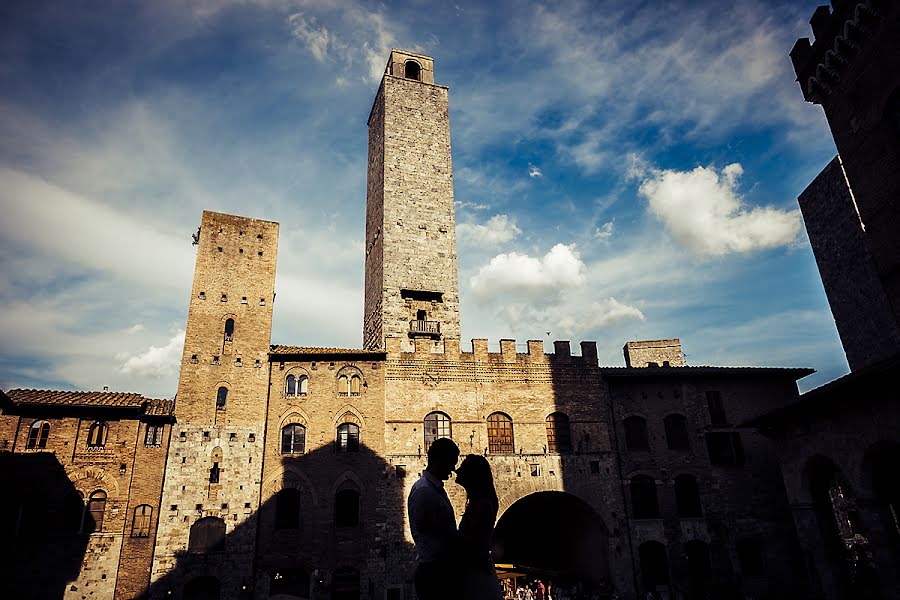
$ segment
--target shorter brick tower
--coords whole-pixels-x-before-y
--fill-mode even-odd
[[[387,337],[402,337],[404,349],[415,349],[414,338],[459,339],[460,329],[456,243],[447,87],[435,85],[432,57],[393,49],[369,117],[364,319],[363,342],[365,349],[383,349]]]
[[[176,594],[198,576],[213,575],[221,582],[220,599],[242,598],[241,592],[252,588],[252,570],[263,453],[270,344],[278,234],[278,223],[203,211],[176,405],[176,418],[166,470],[152,577],[155,595]]]

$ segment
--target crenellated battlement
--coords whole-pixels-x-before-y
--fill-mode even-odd
[[[790,53],[795,72],[805,98],[809,102],[821,104],[840,84],[847,67],[863,53],[868,41],[883,22],[885,9],[892,0],[831,0],[831,9],[828,5],[819,6],[813,13],[810,22],[815,39],[812,44],[808,38],[799,38]]]
[[[388,360],[421,360],[425,359],[466,362],[479,362],[503,364],[541,364],[560,363],[598,367],[597,343],[593,341],[580,341],[580,355],[572,355],[570,341],[553,341],[554,353],[545,353],[544,340],[527,340],[526,345],[527,351],[519,353],[516,339],[501,339],[499,343],[500,352],[489,352],[489,340],[485,338],[475,338],[471,340],[471,350],[463,350],[459,339],[434,340],[421,338],[415,340],[415,352],[403,351],[404,338],[390,337],[385,340]]]

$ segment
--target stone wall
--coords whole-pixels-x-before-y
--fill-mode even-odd
[[[856,370],[879,361],[895,353],[900,346],[900,324],[896,319],[868,246],[865,232],[839,157],[835,157],[804,191],[798,199],[818,268],[850,368]]]
[[[398,511],[402,508],[398,497],[386,504],[385,495],[388,474],[383,456],[384,436],[384,353],[347,352],[342,354],[316,353],[273,356],[270,384],[258,544],[258,594],[267,598],[276,575],[295,569],[307,574],[316,573],[326,586],[338,569],[352,569],[358,573],[363,597],[374,587],[377,599],[383,597],[383,573],[392,566],[385,540],[385,511]],[[287,488],[297,489],[301,501],[299,527],[276,526],[276,514],[279,510],[279,493]],[[358,525],[336,526],[336,494],[344,489],[359,494],[360,508]],[[305,444],[302,453],[282,452],[282,428],[293,423],[305,427]],[[337,429],[343,422],[359,426],[359,449],[342,453],[337,446]],[[308,377],[307,393],[287,396],[286,377]],[[358,395],[338,386],[340,376],[361,378]]]
[[[699,541],[706,545],[712,569],[704,583],[707,593],[723,594],[730,588],[754,597],[773,597],[785,589],[799,594],[803,583],[795,576],[799,568],[786,498],[780,484],[775,445],[752,429],[735,429],[735,425],[797,399],[796,376],[789,373],[771,377],[749,373],[750,369],[702,375],[692,374],[690,369],[675,368],[640,377],[641,368],[606,374],[615,418],[615,434],[635,554],[645,542],[661,542],[668,550],[673,589],[691,594],[691,567],[686,557],[686,544]],[[632,511],[630,481],[637,475],[649,475],[655,481],[660,513],[656,518],[636,518]],[[744,456],[742,463],[731,466],[712,464],[705,438],[713,434],[739,435]],[[686,474],[696,479],[703,514],[690,517],[678,515],[675,492],[675,478]],[[737,551],[738,540],[751,539],[762,546],[766,565],[765,574],[742,574]],[[664,418],[677,414],[686,418],[689,436],[687,449],[670,449]],[[625,419],[638,417],[646,421],[649,449],[628,448]],[[724,411],[724,423],[711,418],[706,396],[707,392],[719,393]]]
[[[162,445],[150,448],[144,446],[146,425],[135,416],[124,417],[113,407],[71,409],[91,416],[59,416],[60,407],[7,408],[0,417],[0,435],[6,446],[4,475],[6,484],[22,490],[20,511],[39,510],[40,528],[51,537],[35,535],[37,523],[22,522],[10,548],[18,548],[17,553],[2,560],[10,571],[21,576],[6,580],[6,585],[24,597],[109,598],[133,598],[147,588],[153,549],[170,425],[156,420],[164,429]],[[76,491],[87,501],[99,491],[107,494],[102,524],[92,533],[77,534],[82,515],[70,512],[67,502]],[[132,537],[133,511],[140,504],[150,505],[153,511],[148,537]],[[31,424],[38,420],[46,421],[51,425],[45,448],[26,448]],[[103,448],[87,448],[88,431],[96,419],[105,421],[109,429]]]
[[[667,339],[663,340],[631,341],[626,343],[623,350],[627,367],[665,366],[685,366],[684,357],[679,339]]]

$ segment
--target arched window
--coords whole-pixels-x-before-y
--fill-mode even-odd
[[[342,453],[353,452],[358,452],[359,448],[360,433],[359,426],[354,423],[345,422],[338,426],[337,431],[337,451]]]
[[[656,518],[660,517],[655,480],[651,477],[646,475],[638,475],[630,479],[630,489],[632,505],[633,518],[639,519]]]
[[[335,570],[332,577],[332,589],[331,600],[360,600],[360,578],[359,571],[351,567],[343,567]]]
[[[763,553],[760,544],[756,539],[748,538],[738,539],[736,546],[738,558],[742,575],[747,576],[761,576],[765,575],[765,566]]]
[[[450,417],[444,413],[440,412],[432,412],[425,416],[423,425],[424,439],[426,453],[430,446],[436,439],[443,438],[452,438],[451,423]]]
[[[224,328],[224,341],[229,342],[233,340],[234,333],[235,323],[234,319],[230,318],[226,320]]]
[[[349,392],[350,396],[360,396],[360,387],[361,381],[360,376],[354,375],[350,377],[349,388]]]
[[[87,447],[90,448],[103,448],[106,442],[108,426],[103,421],[96,421],[90,426],[88,434]]]
[[[649,541],[640,545],[639,550],[640,569],[645,590],[649,592],[656,592],[657,588],[667,586],[669,582],[669,570],[666,549],[664,545],[655,541]]]
[[[690,450],[690,445],[686,417],[679,414],[672,414],[664,417],[664,423],[666,434],[667,445],[669,449],[678,450]]]
[[[102,528],[107,497],[106,493],[101,490],[99,490],[92,493],[87,504],[84,523],[82,527],[82,532],[89,533],[102,532]]]
[[[286,396],[291,397],[296,396],[297,391],[296,378],[294,375],[291,374],[286,377]]]
[[[560,412],[556,412],[549,415],[546,419],[546,427],[548,446],[548,451],[552,453],[566,453],[572,451],[570,423],[568,416]]]
[[[308,394],[308,377],[305,375],[296,376],[291,374],[286,377],[286,396],[291,397],[300,396],[304,396]]]
[[[417,62],[412,60],[405,61],[404,70],[404,78],[411,79],[419,81],[421,76],[421,67]]]
[[[225,535],[226,527],[224,520],[217,517],[205,517],[195,522],[191,527],[189,537],[189,552],[202,553],[216,552],[224,550]]]
[[[359,506],[360,495],[356,490],[350,489],[344,489],[337,492],[335,496],[335,527],[353,527],[359,525]]]
[[[625,439],[627,449],[645,451],[649,450],[649,443],[646,420],[638,416],[632,416],[624,419]]]
[[[226,409],[228,390],[225,386],[220,386],[218,389],[216,399],[216,409],[222,411]]]
[[[513,423],[511,418],[505,414],[497,412],[490,415],[487,419],[489,452],[493,454],[507,454],[514,453]]]
[[[301,520],[301,498],[299,490],[292,488],[284,488],[275,494],[275,529],[299,529]]]
[[[338,396],[349,396],[349,378],[345,375],[341,375],[338,379]]]
[[[42,448],[46,448],[46,444],[48,439],[50,428],[49,422],[45,421],[36,421],[30,426],[29,435],[26,445],[26,449]]]
[[[152,511],[152,507],[146,504],[137,506],[134,511],[132,524],[131,537],[149,537],[150,535]]]
[[[306,428],[300,424],[289,424],[282,428],[282,437],[281,450],[282,454],[303,454],[305,451],[305,440]]]
[[[690,475],[684,474],[675,477],[674,482],[675,493],[678,516],[688,518],[702,517],[702,510],[697,482],[696,478]]]

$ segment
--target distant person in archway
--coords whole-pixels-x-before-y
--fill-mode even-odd
[[[408,510],[411,532],[415,543],[417,564],[414,576],[415,589],[419,600],[456,600],[460,599],[458,549],[458,535],[454,511],[444,488],[444,483],[456,467],[460,452],[456,444],[448,438],[439,438],[432,443],[428,450],[428,463],[424,473],[413,486],[408,497]]]
[[[498,511],[498,500],[493,481],[490,465],[484,457],[477,455],[468,455],[457,470],[456,482],[467,491],[466,508],[459,526],[463,593],[461,597],[467,600],[503,600],[502,590],[490,554],[492,534]]]

